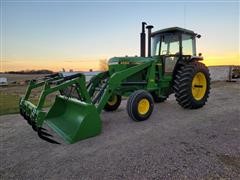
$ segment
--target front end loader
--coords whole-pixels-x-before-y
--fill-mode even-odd
[[[102,125],[100,115],[102,110],[109,111],[113,111],[117,109],[121,103],[121,97],[128,97],[127,108],[128,113],[131,119],[135,121],[144,121],[150,117],[154,107],[154,103],[164,102],[170,94],[175,93],[176,100],[183,108],[194,109],[204,106],[208,99],[210,88],[210,75],[207,67],[199,61],[203,60],[202,55],[196,56],[196,40],[200,35],[186,29],[175,27],[152,32],[153,26],[147,24],[143,22],[140,37],[140,57],[117,57],[111,58],[108,62],[109,70],[98,74],[94,76],[87,82],[84,73],[75,73],[66,76],[62,73],[58,73],[46,76],[40,79],[30,81],[25,96],[20,99],[20,113],[38,134],[40,138],[52,143],[57,143],[42,125],[46,124],[51,128],[68,143],[74,143],[87,138],[95,136],[101,133]],[[36,106],[29,99],[32,90],[38,88],[43,88]],[[57,93],[54,104],[49,109],[43,107],[47,96],[54,93]],[[148,56],[145,55],[146,39],[145,30],[148,29]]]

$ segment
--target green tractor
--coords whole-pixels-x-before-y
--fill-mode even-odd
[[[142,121],[146,120],[150,117],[154,107],[154,103],[164,102],[170,94],[174,93],[178,104],[187,109],[195,109],[203,107],[208,99],[210,88],[210,76],[208,68],[200,61],[204,59],[196,54],[196,38],[200,38],[200,35],[193,32],[193,31],[177,27],[164,29],[152,32],[152,26],[142,22],[142,31],[140,34],[140,57],[117,57],[111,58],[108,62],[109,70],[98,74],[94,76],[87,82],[84,74],[78,73],[67,75],[63,73],[58,73],[47,76],[41,79],[32,80],[29,85],[25,95],[20,101],[20,113],[38,134],[40,138],[52,143],[57,143],[43,127],[45,123],[64,139],[67,143],[73,143],[100,134],[102,126],[100,115],[102,110],[109,111],[113,111],[117,109],[121,103],[122,97],[129,97],[127,103],[127,111],[131,119],[135,121]],[[46,110],[43,106],[47,95],[58,92],[54,104],[50,109]],[[42,88],[38,103],[35,105],[29,101],[30,94],[34,88]],[[146,58],[146,37],[145,32],[146,28],[148,36],[147,40],[148,54]]]

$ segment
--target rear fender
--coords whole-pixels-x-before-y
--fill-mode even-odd
[[[202,61],[204,58],[201,56],[191,56],[190,61],[190,62],[197,61]]]

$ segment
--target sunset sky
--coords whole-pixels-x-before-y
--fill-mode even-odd
[[[95,70],[99,70],[99,60],[104,59],[108,59],[114,56],[139,55],[139,35],[141,28],[141,22],[145,21],[155,26],[154,30],[176,26],[185,27],[203,35],[198,41],[197,50],[202,53],[205,59],[204,62],[208,65],[240,65],[239,52],[239,1],[163,1],[159,2],[155,1],[132,1],[128,2],[124,1],[88,1],[72,0],[68,1],[54,0],[18,0],[1,0],[1,71],[36,69],[50,69],[56,71],[63,69],[86,70],[91,68]]]

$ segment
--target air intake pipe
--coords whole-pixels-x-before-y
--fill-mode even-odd
[[[141,57],[145,57],[145,53],[146,41],[145,26],[148,24],[146,22],[142,22],[142,32],[140,34],[140,55]]]
[[[149,24],[146,28],[148,29],[148,57],[151,57],[151,31],[154,26],[150,25]]]

